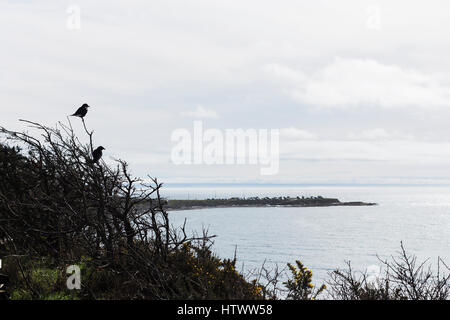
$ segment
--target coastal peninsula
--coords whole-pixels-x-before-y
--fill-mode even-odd
[[[236,197],[225,199],[214,199],[192,200],[167,200],[165,207],[168,210],[185,210],[194,209],[213,208],[244,207],[315,207],[338,206],[369,206],[378,205],[375,203],[368,203],[359,201],[343,202],[335,198],[325,198],[321,196],[315,197],[265,197],[261,198],[257,197],[241,198]]]

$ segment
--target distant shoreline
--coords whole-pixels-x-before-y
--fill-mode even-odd
[[[378,205],[375,203],[369,203],[358,201],[342,202],[334,198],[325,198],[318,196],[320,197],[297,197],[293,198],[291,197],[261,198],[256,197],[252,198],[240,198],[218,199],[190,200],[167,200],[165,207],[168,211],[195,210],[196,209],[224,208],[255,207],[263,207],[267,208],[274,207],[319,207],[342,206],[371,206]]]

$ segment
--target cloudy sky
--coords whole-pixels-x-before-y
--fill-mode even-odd
[[[87,101],[92,107],[87,118],[88,126],[95,130],[95,142],[106,147],[105,159],[117,157],[129,160],[136,175],[144,176],[148,173],[167,182],[363,183],[450,183],[450,4],[446,1],[386,1],[344,0],[340,1],[256,0],[235,1],[215,0],[163,0],[67,1],[0,0],[0,69],[1,125],[13,129],[25,129],[18,119],[23,118],[54,125]],[[194,120],[202,120],[205,128],[225,129],[280,129],[280,169],[277,175],[262,176],[258,165],[176,165],[171,162],[172,134],[178,128],[192,129]],[[76,129],[82,134],[79,122],[73,119]]]

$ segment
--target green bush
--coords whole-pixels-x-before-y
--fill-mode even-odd
[[[296,260],[296,266],[288,264],[289,270],[290,268],[292,278],[289,279],[284,283],[288,291],[287,294],[287,299],[298,300],[315,300],[326,288],[325,284],[316,289],[312,282],[312,271],[303,265],[300,261]]]
[[[35,299],[44,300],[68,300],[79,299],[77,292],[68,290],[66,286],[66,281],[67,277],[65,268],[61,266],[56,266],[52,264],[50,259],[44,258],[33,260],[27,260],[23,258],[7,258],[4,265],[5,270],[9,276],[10,282],[8,285],[9,298],[13,300],[31,300]]]

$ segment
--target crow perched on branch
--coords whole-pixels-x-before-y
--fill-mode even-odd
[[[88,104],[84,103],[75,113],[70,116],[76,116],[82,118],[87,114],[89,106]]]
[[[102,156],[103,153],[101,152],[106,149],[105,148],[101,146],[98,147],[94,150],[92,154],[93,158],[93,162],[96,163],[99,161]]]

